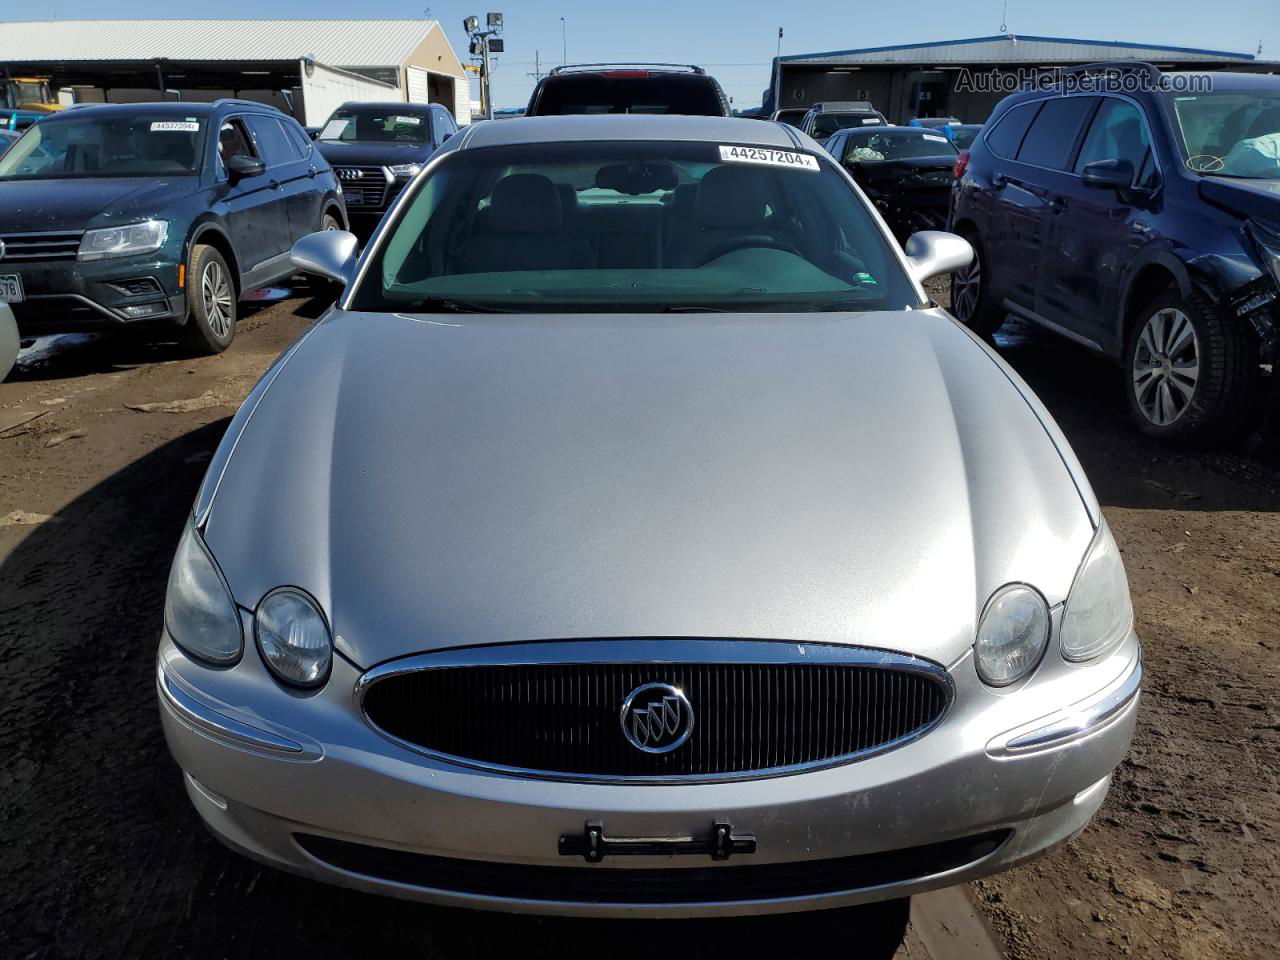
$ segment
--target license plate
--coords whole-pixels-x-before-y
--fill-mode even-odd
[[[0,301],[15,303],[24,302],[24,297],[21,276],[16,274],[0,274]]]

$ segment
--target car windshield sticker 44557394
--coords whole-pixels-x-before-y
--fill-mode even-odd
[[[720,161],[775,166],[817,172],[819,168],[817,159],[810,154],[769,148],[727,145],[719,145]]]

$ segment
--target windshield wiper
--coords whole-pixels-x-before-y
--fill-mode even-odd
[[[670,305],[660,309],[658,312],[663,313],[722,313],[731,312],[724,308],[711,306],[683,305]]]
[[[510,313],[515,311],[508,308],[470,301],[449,298],[435,297],[430,297],[415,301],[401,308],[402,312],[436,312],[459,313]]]

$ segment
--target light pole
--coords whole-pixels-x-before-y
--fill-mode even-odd
[[[560,20],[562,27],[562,66],[567,64],[567,35],[566,18],[561,15]]]
[[[480,74],[482,107],[485,119],[493,120],[494,114],[491,80],[492,65],[490,59],[491,54],[504,52],[504,41],[497,36],[503,29],[503,14],[491,12],[486,16],[486,30],[480,31],[478,17],[470,16],[464,19],[464,29],[470,37],[470,52],[472,57],[480,59]]]

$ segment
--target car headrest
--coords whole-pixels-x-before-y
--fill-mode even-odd
[[[549,178],[536,174],[511,174],[498,181],[493,190],[490,205],[490,229],[497,233],[519,234],[556,233],[560,231],[562,223],[561,203],[555,186]]]
[[[703,178],[699,186],[695,206],[695,214],[700,225],[715,228],[738,228],[759,226],[765,222],[767,199],[760,171],[728,166],[722,166],[709,171]]]

